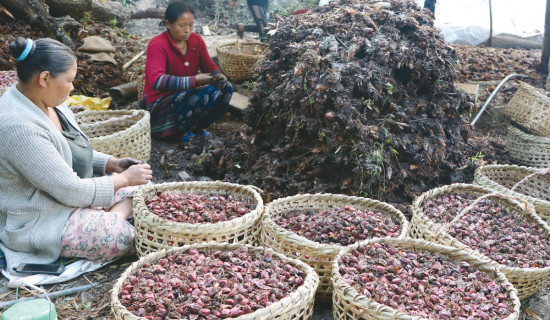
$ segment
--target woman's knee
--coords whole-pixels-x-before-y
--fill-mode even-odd
[[[205,110],[213,108],[217,109],[220,108],[213,105],[219,105],[220,103],[224,104],[228,104],[231,99],[233,92],[233,87],[228,81],[225,87],[221,89],[214,85],[209,85],[211,86],[208,91],[209,93],[210,102]]]
[[[224,88],[220,89],[220,93],[217,98],[216,100],[218,100],[223,104],[229,104],[230,101],[232,97],[234,90],[232,85],[228,82]]]
[[[232,95],[234,91],[234,89],[231,83],[229,82],[227,82],[225,87],[222,90],[222,94],[225,94]]]
[[[136,252],[135,245],[135,229],[125,218],[121,218],[124,220],[119,220],[118,223],[119,228],[113,230],[111,234],[106,235],[106,240],[111,240],[108,244],[103,242],[99,245],[102,247],[100,260],[108,261],[117,258],[131,255]]]
[[[116,244],[116,250],[112,251],[114,255],[113,258],[121,256],[126,256],[134,254],[136,252],[135,247],[135,228],[127,221],[125,221],[128,226],[124,230],[117,235]]]

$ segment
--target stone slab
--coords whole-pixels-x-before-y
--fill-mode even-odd
[[[248,107],[249,99],[248,97],[241,94],[237,92],[234,92],[232,98],[230,102],[230,108],[239,111],[243,111]]]
[[[479,86],[478,84],[468,83],[456,83],[456,84],[460,89],[473,96],[477,101],[477,99],[479,95]]]

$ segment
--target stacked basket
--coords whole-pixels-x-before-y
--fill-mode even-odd
[[[258,192],[251,187],[225,182],[216,181],[214,182],[176,182],[142,186],[135,195],[133,199],[134,204],[135,242],[138,254],[142,256],[152,252],[179,246],[209,241],[248,244],[256,245],[259,237],[260,219],[263,212],[263,202]],[[177,192],[183,194],[218,194],[222,195],[229,194],[241,199],[246,199],[253,203],[254,209],[240,217],[226,221],[214,223],[198,223],[194,224],[171,221],[151,212],[147,207],[146,198],[162,192]]]
[[[82,131],[89,137],[94,150],[109,154],[119,158],[128,157],[146,161],[150,159],[151,141],[150,116],[148,112],[144,110],[115,110],[111,111],[86,111],[77,113],[76,118]]]
[[[332,291],[331,270],[333,261],[336,256],[346,246],[325,244],[312,241],[294,232],[284,229],[273,221],[287,212],[305,210],[322,211],[347,206],[351,206],[359,209],[377,211],[386,214],[399,223],[401,232],[397,238],[406,238],[408,231],[408,222],[403,214],[394,207],[382,202],[366,198],[329,194],[303,194],[275,200],[267,205],[262,221],[261,245],[272,249],[293,258],[297,258],[313,267],[319,276],[320,282],[316,295],[320,298],[330,298]]]
[[[224,74],[232,80],[235,81],[247,80],[253,77],[255,72],[255,68],[259,61],[263,59],[268,46],[266,44],[259,42],[245,42],[237,41],[237,42],[226,44],[216,48],[220,67]]]
[[[550,167],[550,138],[539,136],[529,134],[513,126],[508,126],[507,141],[507,147],[509,151],[510,158],[516,162],[522,165],[538,168],[545,168]]]
[[[550,98],[545,95],[542,91],[522,82],[517,92],[504,109],[504,114],[509,118],[513,125],[508,126],[507,145],[510,152],[510,157],[519,164],[539,168],[545,168],[550,166]]]
[[[550,98],[541,90],[522,82],[516,93],[505,107],[504,112],[510,119],[513,122],[523,127],[527,130],[542,136],[550,137]]]
[[[522,220],[533,222],[543,231],[547,237],[550,237],[550,228],[536,213],[533,206],[522,200],[511,196],[495,192],[489,189],[478,186],[466,184],[453,184],[431,190],[417,197],[413,203],[413,217],[411,221],[411,236],[422,239],[461,249],[483,260],[488,260],[493,267],[499,269],[513,285],[517,289],[519,298],[522,300],[537,292],[542,286],[545,280],[550,274],[550,267],[525,268],[513,267],[500,264],[495,261],[490,259],[480,252],[464,244],[449,234],[447,230],[460,222],[455,218],[451,222],[444,224],[440,224],[436,223],[423,214],[422,205],[426,202],[441,196],[453,194],[464,194],[475,197],[483,196],[487,196],[501,207],[516,215],[521,215]]]
[[[550,181],[547,174],[541,174],[545,172],[535,168],[512,165],[486,165],[476,169],[474,176],[474,183],[499,192],[523,199],[533,204],[537,213],[540,217],[548,222],[550,217]]]

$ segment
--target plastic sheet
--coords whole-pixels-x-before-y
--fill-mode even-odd
[[[82,95],[74,95],[69,97],[65,102],[68,107],[73,106],[80,106],[84,107],[88,111],[104,111],[108,109],[110,104],[111,98],[105,98],[101,99],[96,97],[90,97]]]
[[[40,274],[26,276],[22,277],[13,275],[8,272],[6,268],[2,269],[1,273],[9,280],[8,285],[9,288],[17,288],[22,282],[34,285],[42,285],[59,283],[71,280],[81,275],[82,274],[94,271],[116,260],[113,260],[101,263],[88,260],[78,260],[67,265],[64,271],[59,276]]]
[[[472,45],[477,45],[488,40],[490,33],[490,19],[489,0],[464,0],[460,1],[450,0],[437,0],[435,11],[435,26],[440,28],[446,40],[453,43]],[[510,34],[524,38],[542,35],[544,31],[545,12],[546,8],[545,1],[539,0],[526,0],[520,1],[504,0],[492,1],[493,29],[493,36],[503,33]],[[423,6],[425,0],[416,0],[419,5]]]

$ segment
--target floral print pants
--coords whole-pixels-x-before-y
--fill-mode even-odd
[[[124,217],[122,213],[105,211],[110,208],[88,207],[90,208],[78,208],[72,212],[65,225],[65,231],[61,239],[62,245],[61,257],[66,258],[84,258],[96,261],[108,261],[120,257],[130,255],[135,253],[134,240],[134,228]],[[139,187],[136,186],[120,188],[115,194],[111,207],[125,199],[133,196]]]

